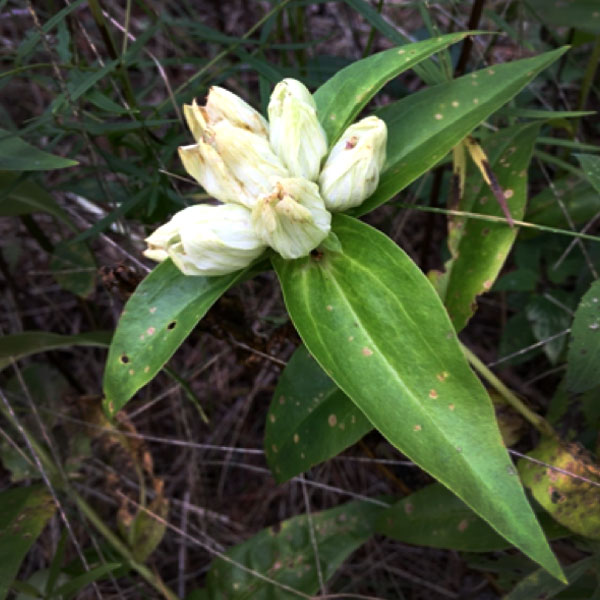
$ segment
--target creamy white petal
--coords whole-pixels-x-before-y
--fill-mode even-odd
[[[317,118],[316,106],[313,98],[308,89],[299,81],[292,79],[284,79],[275,86],[269,103],[268,110],[270,125],[270,142],[272,147],[283,162],[292,176],[305,178],[314,181],[318,178],[321,162],[327,151],[327,142],[326,135]]]
[[[386,159],[387,127],[379,117],[368,117],[349,127],[334,146],[326,161],[319,177],[320,192],[328,209],[334,211],[342,211],[359,205],[373,193],[377,187],[380,173]]]
[[[289,173],[272,149],[267,139],[263,137],[233,126],[227,121],[221,121],[213,127],[214,136],[211,141],[226,167],[243,186],[244,190],[244,204],[250,208],[254,205],[259,195],[269,192],[269,178],[273,176],[282,177],[287,177]]]
[[[228,121],[236,127],[247,130],[263,137],[268,137],[269,126],[265,118],[256,110],[237,95],[219,86],[212,86],[209,92],[205,108],[208,119],[212,125],[222,120]]]
[[[187,208],[179,212],[166,224],[162,226],[147,239],[153,243],[145,253],[150,259],[162,261],[168,256],[184,274],[211,276],[222,275],[245,268],[249,264],[263,252],[266,246],[251,228],[251,212],[241,205],[226,204],[218,206],[198,205]]]
[[[244,204],[248,204],[250,200],[242,184],[229,169],[218,152],[211,144],[200,140],[197,144],[179,147],[179,154],[185,169],[206,191],[210,195],[222,202],[230,202]]]
[[[331,216],[319,194],[317,185],[303,178],[271,178],[272,190],[267,194],[261,196],[252,211],[252,224],[259,237],[286,259],[295,259],[307,255],[325,239],[330,232]]]

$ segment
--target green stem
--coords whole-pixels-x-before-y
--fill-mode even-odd
[[[364,49],[362,57],[365,58],[370,55],[376,31],[376,27],[372,26],[369,34],[367,42]],[[381,14],[383,7],[384,0],[379,0],[376,9],[378,14]]]
[[[558,435],[550,423],[543,417],[534,412],[528,407],[495,375],[491,371],[479,358],[464,345],[462,345],[462,349],[470,364],[506,401],[510,405],[517,411],[541,433],[546,436],[558,439]]]
[[[109,54],[114,61],[120,57],[121,61],[117,70],[123,86],[124,94],[130,109],[136,108],[137,103],[131,82],[123,60],[124,56],[120,56],[116,45],[106,22],[99,0],[89,0],[88,4],[96,25],[99,30]]]
[[[400,206],[405,208],[427,212],[433,212],[452,216],[463,217],[472,219],[504,224],[508,226],[507,219],[502,217],[449,209],[419,205],[402,202],[398,202],[395,206]],[[535,223],[526,222],[518,220],[514,220],[514,226],[534,229],[553,233],[595,242],[600,242],[600,236],[589,235],[581,232],[556,228]]]

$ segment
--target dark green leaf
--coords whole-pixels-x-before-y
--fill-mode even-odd
[[[51,154],[37,148],[31,145],[20,138],[14,133],[0,128],[0,170],[13,171],[34,171],[58,169],[74,166],[80,163],[76,161]]]
[[[595,281],[583,297],[575,313],[572,328],[572,335],[568,353],[567,376],[567,386],[570,391],[581,393],[600,385],[600,370],[598,366],[600,362],[600,281]]]
[[[208,600],[239,600],[252,598],[252,600],[297,600],[298,596],[293,589],[311,595],[317,592],[319,585],[316,567],[316,559],[309,529],[310,525],[306,515],[299,515],[262,531],[247,541],[229,550],[225,556],[241,566],[222,559],[215,560],[208,574],[206,587],[198,597]],[[351,502],[338,507],[311,515],[322,573],[325,580],[329,579],[349,554],[369,539],[374,531],[374,522],[378,513],[382,510],[381,506],[364,502]],[[251,569],[280,585],[274,584],[247,571]]]
[[[334,230],[342,244],[343,252],[289,261],[274,257],[273,261],[283,289],[284,299],[292,320],[308,349],[325,371],[356,404],[376,428],[396,447],[458,495],[502,535],[558,577],[561,572],[529,505],[501,439],[489,397],[467,363],[447,314],[430,282],[403,251],[386,236],[350,217],[334,216]]]
[[[512,98],[540,72],[561,56],[568,48],[562,48],[534,57],[494,66],[413,94],[381,110],[378,114],[388,124],[388,142],[386,167],[376,192],[356,210],[356,214],[365,214],[388,200],[437,163],[457,144],[484,120]]]
[[[598,192],[586,181],[574,176],[569,176],[554,180],[553,186],[547,187],[531,199],[527,208],[526,221],[542,225],[569,229],[570,227],[559,201],[563,204],[573,223],[577,225],[588,221],[598,213]]]
[[[66,583],[55,591],[55,597],[67,599],[72,598],[90,584],[103,578],[108,574],[121,567],[121,563],[106,563],[90,570]]]
[[[0,600],[6,597],[11,583],[17,574],[20,566],[27,553],[56,510],[56,506],[51,496],[44,486],[35,486],[14,488],[0,493]]]
[[[559,1],[537,0],[527,0],[526,4],[534,14],[536,18],[549,25],[561,27],[571,27],[597,33],[600,33],[600,7],[597,0],[577,0]]]
[[[595,155],[585,154],[578,154],[577,157],[584,172],[588,180],[598,193],[600,193],[600,157]]]
[[[544,296],[533,296],[525,308],[527,318],[531,325],[531,330],[537,341],[542,341],[567,329],[571,323],[572,316],[561,306]],[[543,345],[543,350],[549,361],[555,365],[565,347],[567,339],[566,336],[561,336],[549,341]],[[558,291],[554,291],[552,298],[558,295]]]
[[[469,33],[461,32],[402,46],[381,52],[355,62],[339,71],[314,93],[319,118],[327,134],[329,144],[333,145],[337,139],[352,122],[371,99],[388,81],[435,53],[465,38]]]
[[[505,600],[523,600],[542,599],[547,600],[554,597],[560,592],[577,581],[580,578],[590,569],[596,570],[597,566],[598,556],[590,556],[568,566],[563,569],[568,580],[568,584],[563,583],[550,576],[544,571],[540,569],[531,574],[521,581],[509,594],[505,596]]]
[[[75,231],[75,227],[66,212],[59,206],[48,192],[33,181],[24,178],[18,174],[6,172],[0,174],[0,216],[16,216],[29,214],[35,212],[44,212],[50,214]]]
[[[55,247],[50,264],[50,268],[54,278],[62,288],[84,298],[88,296],[94,291],[97,268],[94,257],[86,243],[68,240],[61,243]]]
[[[510,548],[513,546],[494,531],[484,520],[480,518],[465,504],[441,484],[436,483],[428,486],[408,496],[381,513],[377,521],[377,531],[400,541],[417,545],[473,552],[486,552]],[[569,532],[542,510],[538,516],[547,536],[551,539],[569,536]]]
[[[361,412],[325,373],[302,345],[295,352],[280,377],[267,416],[264,442],[267,461],[278,482],[282,482],[305,471],[314,465],[333,457],[357,441],[373,428]]]
[[[105,347],[109,345],[112,332],[108,331],[95,331],[74,335],[64,335],[42,331],[28,331],[17,334],[0,336],[0,370],[11,364],[11,360],[17,360],[23,357],[41,352],[58,349],[62,349],[76,345]]]
[[[156,267],[142,282],[126,304],[112,341],[105,369],[103,385],[105,397],[104,405],[109,415],[113,415],[125,405],[135,392],[152,379],[177,349],[214,302],[229,288],[242,278],[247,270],[217,277],[195,277],[183,275],[171,261],[167,260]]]
[[[498,224],[472,219],[458,220],[453,224],[454,236],[461,236],[457,246],[457,257],[446,264],[448,282],[444,302],[457,331],[463,329],[474,312],[477,296],[490,290],[503,265],[519,230],[504,224]],[[484,147],[490,159],[491,166],[505,195],[510,212],[514,219],[521,220],[524,214],[527,197],[527,172],[539,126],[534,124],[516,128],[508,132],[501,131],[490,137]],[[472,203],[471,211],[494,216],[503,216],[503,212],[488,185],[476,185],[478,192],[470,199],[472,182],[470,178],[465,189],[466,206]]]

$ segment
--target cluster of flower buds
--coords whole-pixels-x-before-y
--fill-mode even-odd
[[[223,275],[246,267],[269,246],[286,259],[295,259],[306,255],[324,241],[330,231],[331,213],[359,205],[376,190],[385,159],[387,132],[384,122],[376,117],[368,117],[348,127],[326,158],[328,146],[326,135],[319,122],[313,97],[303,84],[293,79],[284,79],[274,88],[268,107],[269,122],[238,96],[220,87],[211,87],[205,106],[184,105],[184,114],[195,141],[193,145],[179,147],[179,154],[186,170],[221,205],[198,205],[183,209],[146,239],[148,247],[144,254],[152,260],[161,261],[169,257],[185,275]]]

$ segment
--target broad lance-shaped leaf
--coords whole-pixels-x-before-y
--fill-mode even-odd
[[[596,190],[600,194],[600,157],[595,155],[587,154],[579,154],[576,155],[585,174],[588,180]]]
[[[112,415],[122,408],[137,390],[153,378],[173,354],[212,305],[225,291],[244,276],[249,269],[218,277],[193,277],[183,275],[171,261],[167,260],[156,267],[142,282],[126,304],[111,343],[104,374],[103,387],[105,396],[104,407],[108,414]]]
[[[482,122],[513,97],[539,73],[562,55],[568,48],[561,48],[535,57],[498,65],[471,73],[453,81],[435,86],[413,94],[384,108],[376,114],[385,120],[388,128],[387,162],[376,192],[355,210],[355,214],[365,214],[390,199],[437,163]]]
[[[502,267],[519,230],[502,223],[492,223],[474,219],[462,219],[458,217],[450,221],[449,238],[454,237],[454,257],[446,265],[446,285],[444,302],[456,330],[460,331],[467,323],[476,308],[476,296],[490,290]],[[527,196],[527,170],[540,124],[534,123],[506,131],[501,131],[492,136],[484,146],[490,158],[491,167],[504,193],[508,207],[513,218],[519,220],[523,217]],[[467,181],[464,198],[459,209],[489,215],[504,217],[503,213],[488,186],[480,184],[481,178],[478,173]]]
[[[377,532],[403,542],[423,546],[451,549],[469,552],[487,552],[511,548],[511,544],[492,529],[484,520],[479,517],[463,502],[439,483],[434,483],[404,498],[381,513],[377,520]],[[551,539],[556,539],[569,536],[569,532],[549,516],[543,509],[539,508],[537,515],[546,535]]]
[[[309,527],[313,528],[322,575],[325,581],[330,578],[348,555],[368,540],[374,534],[374,521],[383,508],[379,504],[355,501],[334,508],[312,514],[310,520],[304,515],[300,515],[263,530],[248,540],[228,550],[225,556],[230,560],[216,559],[212,564],[206,579],[206,587],[191,593],[186,600],[247,600],[295,600],[318,592],[319,584],[314,547]]]
[[[525,221],[558,228],[569,228],[569,224],[561,207],[556,200],[556,194],[560,197],[569,214],[571,221],[576,225],[585,223],[594,217],[598,210],[598,192],[585,180],[579,179],[575,176],[571,175],[553,181],[553,187],[547,187],[529,201]],[[530,237],[539,233],[534,230],[527,231],[523,229],[521,235]]]
[[[17,574],[20,566],[27,553],[56,510],[56,506],[50,494],[44,486],[33,486],[16,488],[0,492],[0,600],[4,599],[8,592],[10,585]]]
[[[294,261],[285,261],[277,257],[272,259],[281,284],[287,309],[306,346],[325,371],[354,402],[371,422],[390,442],[460,497],[504,537],[560,579],[562,573],[527,500],[500,436],[491,403],[483,387],[466,362],[452,325],[437,294],[425,276],[403,251],[385,235],[350,217],[338,215],[333,219],[334,229],[342,245],[343,252],[324,252]]]
[[[297,349],[280,376],[267,416],[264,441],[265,452],[268,463],[278,482],[283,482],[336,455],[359,440],[372,429],[372,425],[358,408],[323,371],[302,345]]]
[[[105,347],[110,344],[112,332],[108,331],[94,331],[73,335],[65,335],[43,331],[26,331],[20,333],[0,336],[0,370],[11,364],[11,360],[17,360],[23,357],[42,352],[58,349],[64,349],[74,346],[94,346]]]
[[[600,467],[589,452],[577,444],[546,438],[541,440],[538,446],[527,455],[543,464],[523,459],[519,461],[518,466],[523,482],[531,491],[534,497],[557,521],[577,534],[600,541]]]
[[[522,579],[512,591],[504,597],[504,600],[526,600],[539,599],[548,600],[556,596],[567,587],[572,585],[580,579],[587,572],[597,574],[598,553],[580,560],[565,567],[565,574],[568,584],[556,580],[552,578],[545,572],[539,569]],[[586,598],[590,600],[595,600],[599,597],[591,591],[585,592],[569,590],[569,595],[563,598]]]
[[[401,73],[413,67],[431,55],[463,39],[474,32],[460,32],[405,45],[380,52],[355,62],[339,71],[321,86],[314,94],[319,119],[327,134],[328,141],[331,147],[343,132],[354,120],[375,94],[389,81]]]
[[[600,281],[595,281],[583,297],[575,313],[567,361],[567,386],[570,391],[581,393],[600,385],[600,371],[597,367],[600,363]]]
[[[36,171],[66,168],[80,164],[73,160],[54,155],[39,149],[29,144],[12,132],[0,128],[0,170],[11,171]]]
[[[565,27],[570,27],[598,33],[600,33],[600,6],[596,0],[570,0],[567,2],[550,2],[547,0],[528,0],[526,6],[534,17],[552,26]]]

